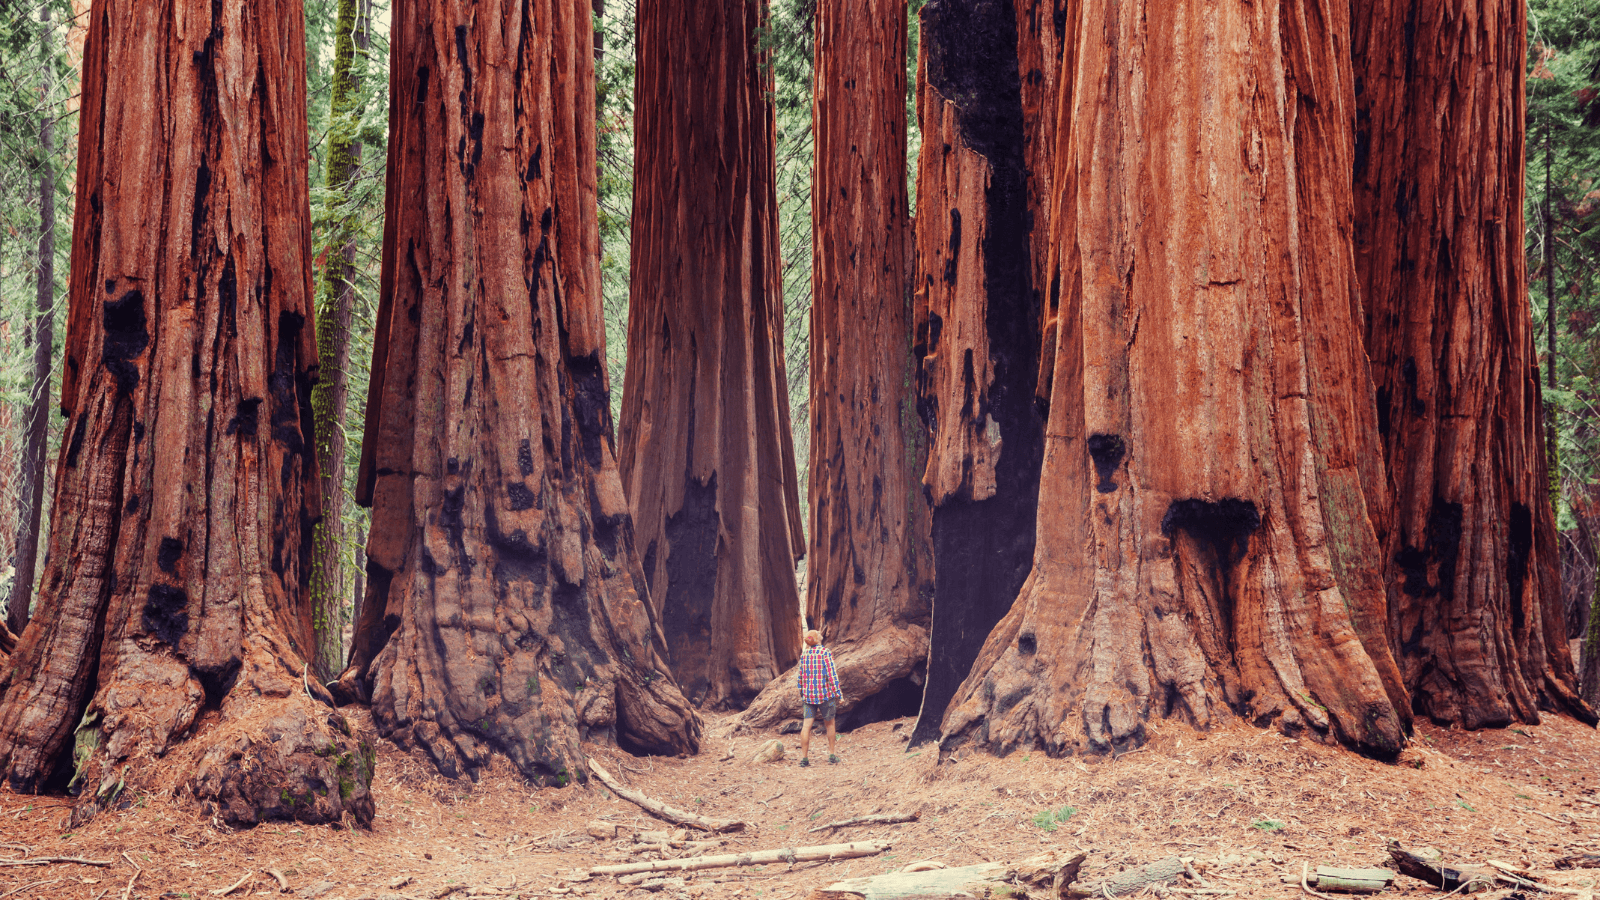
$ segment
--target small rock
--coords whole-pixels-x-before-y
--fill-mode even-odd
[[[800,721],[791,719],[787,721],[779,728],[778,733],[782,735],[799,734],[802,726]]]
[[[785,747],[782,741],[774,739],[763,744],[752,759],[752,763],[771,763],[782,759],[785,754]]]
[[[301,896],[307,898],[307,900],[313,900],[327,893],[337,887],[338,883],[330,881],[323,881],[309,886],[302,891]]]
[[[618,826],[613,823],[596,820],[588,823],[586,830],[589,835],[598,839],[616,839],[618,832]]]

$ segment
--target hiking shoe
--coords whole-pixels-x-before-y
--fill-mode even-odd
[[[830,753],[828,761],[831,764],[836,764],[840,762],[840,757],[836,754]]]
[[[799,762],[799,767],[810,767],[810,762],[808,758],[802,757]]]

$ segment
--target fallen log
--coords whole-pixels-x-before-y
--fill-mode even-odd
[[[783,862],[788,863],[853,858],[875,855],[886,851],[892,846],[884,842],[855,842],[851,843],[777,849],[750,853],[726,854],[679,859],[600,866],[589,869],[587,875],[626,875],[643,872],[682,871]]]
[[[1464,869],[1445,866],[1437,861],[1403,849],[1398,841],[1391,841],[1387,850],[1401,873],[1420,880],[1447,892],[1476,893],[1493,887],[1495,876],[1482,870]]]
[[[1589,868],[1600,868],[1600,854],[1592,853],[1583,853],[1560,858],[1554,861],[1552,867],[1558,869]]]
[[[808,833],[812,833],[862,825],[882,825],[897,824],[917,821],[920,816],[920,810],[909,813],[881,814],[864,816],[832,822],[809,829]]]
[[[639,806],[658,818],[671,822],[715,833],[742,831],[747,827],[742,821],[709,819],[662,803],[623,786],[595,760],[591,758],[588,765],[599,780],[620,797]]]
[[[1031,900],[1062,900],[1068,896],[1086,855],[1080,852],[1071,856],[1054,853],[1034,857],[1016,865],[993,863],[917,872],[898,872],[841,881],[813,891],[806,900],[920,900],[968,895],[979,900],[987,898],[1018,898],[1024,895]]]
[[[1396,876],[1394,872],[1381,868],[1347,868],[1319,866],[1314,871],[1315,886],[1318,890],[1348,893],[1377,893],[1385,890],[1394,880]]]
[[[1186,874],[1188,867],[1182,858],[1174,856],[1155,861],[1133,869],[1126,870],[1108,879],[1099,885],[1073,888],[1073,896],[1114,897],[1136,893],[1148,885],[1168,883]]]

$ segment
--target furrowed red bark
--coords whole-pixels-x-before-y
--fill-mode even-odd
[[[674,674],[690,698],[705,708],[741,708],[799,657],[801,621],[795,564],[804,552],[783,359],[770,73],[758,41],[767,16],[766,0],[658,0],[639,7],[635,126],[636,141],[628,351],[620,426],[621,470],[635,518],[649,594],[665,630]]]
[[[580,740],[614,741],[626,749],[682,754],[698,749],[700,722],[667,673],[663,639],[645,599],[629,513],[615,461],[604,367],[596,205],[592,32],[588,0],[524,0],[488,13],[460,0],[436,0],[397,7],[392,35],[390,158],[380,307],[357,500],[372,505],[367,591],[350,668],[340,681],[368,689],[379,730],[404,746],[422,748],[444,774],[475,776],[498,751],[529,777],[555,786],[586,779]]]
[[[906,24],[904,3],[887,0],[821,0],[815,17],[814,191],[810,377],[810,532],[807,577],[807,616],[834,652],[844,698],[840,711],[842,725],[915,714],[922,694],[931,595],[930,510],[917,482],[916,456],[927,437],[915,411],[909,301],[905,81]],[[770,683],[742,718],[748,726],[765,727],[802,712],[793,669]]]
[[[1474,728],[1537,721],[1540,708],[1559,710],[1593,723],[1596,713],[1580,699],[1561,606],[1558,553],[1546,474],[1537,366],[1527,293],[1523,237],[1525,6],[1512,0],[1457,0],[1438,5],[1395,0],[1364,0],[1354,6],[1360,94],[1356,159],[1358,266],[1367,308],[1365,327],[1395,515],[1384,541],[1394,642],[1417,711],[1440,723]]]
[[[919,412],[932,438],[922,485],[931,502],[935,584],[926,690],[912,741],[935,739],[949,700],[967,674],[991,628],[1006,614],[1026,577],[1033,554],[1043,427],[1034,403],[1040,308],[1030,283],[1025,137],[1018,71],[1016,17],[1009,0],[933,1],[922,8],[918,111],[923,141],[919,162],[914,295]]]
[[[80,816],[127,787],[179,784],[229,824],[247,824],[270,818],[370,823],[372,755],[304,676],[312,645],[304,556],[318,502],[308,417],[316,357],[311,314],[303,18],[300,2],[181,2],[165,5],[106,0],[93,6],[85,62],[63,406],[67,435],[57,467],[50,551],[35,618],[17,648],[0,712],[0,767],[14,789],[34,791],[67,779],[83,795]]]
[[[1048,405],[1053,359],[1054,320],[1058,298],[1049,291],[1050,210],[1051,206],[1057,114],[1063,45],[1068,15],[1068,0],[1013,0],[1017,22],[1017,50],[1024,132],[1024,150],[1027,187],[1027,225],[1029,240],[1030,286],[1034,294],[1033,303],[1040,309],[1044,344],[1040,349],[1036,385],[1037,402]]]
[[[1060,299],[1034,568],[1014,607],[991,635],[944,721],[944,750],[969,741],[1000,751],[1032,745],[1053,753],[1126,747],[1142,741],[1149,718],[1175,715],[1203,728],[1228,715],[1326,734],[1383,757],[1399,752],[1407,725],[1405,696],[1384,638],[1379,549],[1363,496],[1376,443],[1349,240],[1352,93],[1346,6],[1273,2],[1244,6],[1092,0],[1074,7],[1067,26],[1056,161],[1051,272]]]

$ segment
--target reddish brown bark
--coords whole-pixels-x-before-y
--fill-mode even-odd
[[[371,821],[371,758],[303,678],[312,643],[303,550],[318,505],[309,435],[309,397],[316,357],[311,325],[303,18],[300,2],[181,2],[169,5],[106,0],[93,7],[85,65],[63,410],[69,420],[57,471],[49,557],[34,621],[21,639],[0,714],[0,767],[15,789],[38,790],[50,782],[71,738],[79,751],[73,782],[89,810],[119,789],[179,781],[224,820],[241,825],[268,818]]]
[[[1069,0],[1013,0],[1017,22],[1017,49],[1024,136],[1024,151],[1027,186],[1027,225],[1029,241],[1030,281],[1035,303],[1041,311],[1044,341],[1039,357],[1036,392],[1041,403],[1048,403],[1053,357],[1054,320],[1059,299],[1049,291],[1050,209],[1051,205],[1060,74]]]
[[[1384,541],[1394,641],[1416,710],[1440,723],[1478,727],[1537,721],[1539,709],[1559,709],[1594,723],[1596,713],[1580,700],[1561,607],[1558,551],[1547,489],[1537,367],[1526,288],[1523,225],[1525,6],[1510,0],[1459,0],[1438,5],[1400,0],[1364,0],[1355,6],[1359,138],[1356,158],[1358,267],[1367,307],[1366,329],[1394,515]]]
[[[382,290],[357,498],[373,505],[366,597],[345,682],[369,687],[379,731],[406,746],[420,746],[446,775],[476,774],[496,751],[510,758],[526,776],[556,785],[586,778],[580,740],[614,741],[629,749],[677,753],[697,750],[701,723],[667,674],[662,635],[646,603],[626,501],[615,462],[603,354],[596,204],[592,33],[588,0],[524,0],[488,13],[454,0],[397,7],[391,36],[391,130]]]
[[[767,7],[764,0],[662,0],[641,5],[638,14],[634,194],[628,351],[620,429],[622,475],[633,510],[650,596],[665,630],[674,673],[692,700],[708,708],[741,707],[799,658],[800,604],[794,569],[804,552],[783,360],[770,75],[759,44]]]
[[[915,714],[922,692],[931,597],[930,510],[917,482],[917,453],[927,438],[915,411],[909,301],[905,81],[906,25],[904,3],[891,0],[822,0],[816,10],[814,73],[813,299],[811,309],[810,397],[811,425],[809,486],[811,522],[807,574],[807,618],[821,632],[834,653],[844,699],[840,710],[843,724]],[[751,705],[743,721],[757,728],[800,715],[800,702],[792,670],[774,680]]]
[[[1405,696],[1384,638],[1378,545],[1363,498],[1363,455],[1377,455],[1372,406],[1360,349],[1359,308],[1349,241],[1352,106],[1347,7],[1334,3],[1217,6],[1196,2],[1132,4],[1093,0],[1074,6],[1067,25],[1055,168],[1051,272],[1060,297],[1035,560],[1026,587],[988,641],[944,721],[944,746],[973,741],[1001,751],[1031,744],[1055,752],[1128,746],[1141,740],[1151,716],[1179,716],[1202,728],[1229,714],[1328,734],[1382,756],[1399,751],[1407,724]]]
[[[922,485],[931,502],[935,582],[927,682],[913,741],[936,738],[947,703],[967,674],[987,634],[1010,607],[1027,574],[1033,553],[1042,441],[1041,422],[1034,403],[1040,308],[1030,285],[1027,183],[1015,13],[1006,0],[933,0],[922,9],[918,109],[923,141],[918,166],[918,219],[915,242],[915,300],[919,410],[932,438]]]

